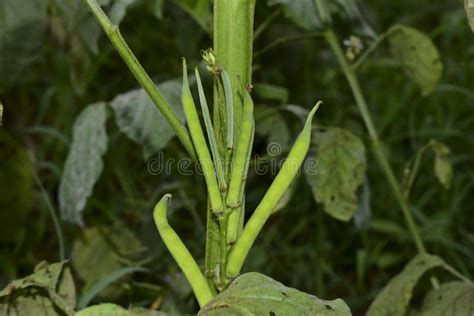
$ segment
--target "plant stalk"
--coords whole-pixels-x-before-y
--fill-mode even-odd
[[[349,64],[340,45],[335,33],[332,29],[328,29],[325,33],[325,37],[329,45],[333,51],[346,78],[351,89],[364,122],[368,131],[372,144],[374,154],[387,179],[391,188],[400,207],[404,217],[417,249],[421,253],[426,253],[426,249],[418,231],[417,227],[408,203],[403,194],[399,184],[384,152],[380,140],[369,111],[366,101],[364,97],[357,77],[353,69]]]
[[[246,87],[246,85],[251,84],[252,58],[253,48],[253,32],[254,18],[255,0],[240,0],[226,1],[218,0],[214,2],[214,50],[216,58],[218,64],[224,67],[229,75],[233,91],[234,107],[234,143],[240,131],[240,121],[242,116],[243,102],[243,91]],[[219,99],[224,100],[223,94]],[[224,108],[219,104],[220,109]],[[222,94],[221,90],[218,94]]]
[[[213,50],[216,58],[217,64],[225,69],[229,77],[232,89],[233,113],[233,145],[237,147],[237,141],[241,129],[244,89],[251,84],[251,79],[253,44],[253,33],[255,0],[234,0],[230,1],[216,0],[214,4],[214,37]],[[226,210],[221,219],[208,213],[208,231],[206,243],[206,270],[213,272],[219,289],[225,289],[229,281],[225,272],[228,254],[231,247],[227,243],[228,219],[230,212],[237,212],[243,208],[232,210]],[[215,76],[214,89],[214,125],[216,137],[220,153],[225,159],[225,176],[227,182],[232,171],[231,161],[232,157],[232,151],[227,149],[228,124],[227,119],[226,101],[224,87],[219,81],[219,76]],[[241,232],[243,223],[240,221],[231,221],[232,225],[240,226],[230,230]],[[218,246],[212,238],[219,235]],[[223,192],[221,196],[226,197],[228,192]]]
[[[147,93],[158,109],[172,127],[185,148],[193,159],[197,159],[191,139],[187,130],[176,113],[169,105],[154,83],[139,62],[122,36],[118,27],[112,23],[100,6],[95,0],[84,0],[107,36],[128,67],[131,72],[139,83]]]

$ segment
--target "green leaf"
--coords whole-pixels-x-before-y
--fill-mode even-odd
[[[16,0],[14,1],[0,1],[0,8],[0,82],[15,80],[40,57],[43,51],[45,37],[48,24],[48,1],[40,0]]]
[[[474,283],[456,281],[443,284],[437,289],[433,290],[425,297],[421,314],[424,316],[472,316],[474,313]]]
[[[280,104],[284,104],[288,102],[289,96],[289,94],[288,89],[285,88],[280,86],[264,83],[258,83],[254,85],[254,87],[253,91],[260,97],[267,100],[275,100],[279,102]]]
[[[416,82],[420,87],[424,96],[432,92],[438,83],[442,75],[443,68],[438,51],[436,47],[428,36],[421,32],[413,28],[402,25],[395,25],[390,33],[389,40],[390,48],[393,55],[400,63],[406,74]]]
[[[132,140],[144,146],[144,155],[147,160],[154,154],[165,148],[175,134],[172,128],[156,107],[146,92],[142,89],[137,89],[117,96],[110,104],[114,110],[116,122],[120,130],[128,136]],[[178,115],[184,122],[184,116],[181,104],[181,82],[177,80],[169,80],[158,85],[158,89],[161,91],[165,98]]]
[[[1,163],[0,172],[0,222],[2,226],[0,230],[0,243],[4,244],[18,244],[24,233],[30,216],[32,216],[31,211],[33,190],[34,186],[33,167],[28,155],[28,151],[23,147],[19,141],[15,139],[4,129],[0,129],[0,159]]]
[[[413,289],[423,275],[432,268],[444,265],[444,261],[439,257],[427,254],[419,254],[407,264],[403,271],[391,280],[380,293],[370,307],[367,314],[369,316],[383,316],[387,315],[396,316],[403,316],[406,312],[412,296]]]
[[[464,0],[464,6],[467,16],[468,22],[470,26],[472,31],[474,32],[474,0]]]
[[[451,185],[451,182],[453,174],[453,169],[451,164],[448,158],[450,151],[449,147],[444,144],[434,140],[430,140],[430,144],[435,154],[435,158],[434,169],[436,177],[445,189],[449,189]]]
[[[22,279],[13,281],[4,289],[0,293],[0,315],[9,316],[38,315],[73,315],[75,304],[75,287],[71,272],[66,262],[57,263],[49,265],[43,261],[35,269],[34,273]]]
[[[173,0],[173,2],[179,6],[189,14],[190,14],[195,21],[207,32],[210,33],[212,28],[212,23],[211,0]]]
[[[350,310],[343,300],[339,299],[331,301],[327,301],[286,286],[262,274],[251,272],[242,275],[236,278],[230,285],[228,289],[218,295],[205,306],[201,310],[198,315],[202,316],[223,315],[315,315],[323,316],[327,315],[338,316],[351,315]]]
[[[136,316],[164,316],[167,314],[160,312],[156,311],[148,310],[141,308],[124,309],[123,307],[113,304],[108,303],[106,304],[101,304],[92,306],[84,309],[76,313],[75,316]]]
[[[313,159],[317,164],[307,164],[304,169],[308,183],[312,189],[313,195],[316,201],[324,205],[324,209],[328,214],[337,219],[344,221],[348,221],[353,215],[357,207],[357,198],[356,196],[357,188],[363,183],[366,169],[366,165],[365,148],[363,142],[349,132],[338,128],[318,129],[312,137],[314,145],[309,154],[307,159]]]
[[[117,225],[113,227],[96,227],[83,230],[81,235],[74,241],[73,248],[73,265],[79,277],[85,281],[84,292],[88,292],[92,286],[102,279],[110,275],[111,272],[116,271],[127,266],[133,266],[142,256],[146,249],[136,237],[133,233],[121,225]],[[110,287],[104,292],[101,293],[111,300],[120,293],[120,289]]]
[[[80,114],[76,120],[73,127],[73,139],[70,151],[66,160],[62,177],[59,189],[59,203],[62,215],[65,220],[73,222],[82,225],[82,212],[85,208],[88,197],[91,195],[93,188],[101,173],[103,168],[103,164],[102,157],[106,150],[108,141],[106,131],[106,106],[102,101],[85,108]]]

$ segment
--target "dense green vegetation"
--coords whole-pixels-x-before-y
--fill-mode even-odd
[[[137,315],[152,310],[172,315],[198,312],[206,316],[246,311],[276,315],[328,313],[363,315],[437,315],[445,307],[449,315],[470,315],[474,291],[474,221],[471,215],[474,205],[474,93],[471,88],[474,81],[474,4],[471,0],[457,1],[256,0],[254,20],[251,0],[235,0],[237,9],[217,0],[97,0],[113,24],[119,25],[123,38],[104,18],[90,13],[96,0],[1,0],[0,9],[0,158],[0,315],[68,315],[80,310],[79,315]],[[126,47],[127,43],[150,77],[137,66]],[[315,115],[311,110],[319,99],[323,101]],[[306,293],[329,300],[319,302]],[[196,169],[195,158],[202,163],[202,170]]]

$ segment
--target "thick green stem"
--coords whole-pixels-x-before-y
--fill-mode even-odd
[[[171,126],[186,149],[193,159],[196,159],[196,155],[194,149],[191,139],[187,130],[181,122],[180,118],[178,116],[169,105],[156,86],[137,59],[122,36],[117,25],[113,24],[96,1],[97,0],[84,0],[115,48],[127,65],[129,69],[139,83],[148,94],[158,109]]]
[[[216,58],[218,64],[224,67],[229,75],[233,90],[234,108],[234,139],[239,135],[240,129],[243,105],[243,91],[246,85],[251,83],[254,14],[255,0],[235,0],[231,1],[217,0],[214,3],[214,50]],[[224,96],[220,96],[219,100],[224,100]]]
[[[229,77],[232,88],[233,114],[233,144],[236,144],[236,138],[240,135],[242,115],[244,90],[251,82],[253,37],[253,29],[255,0],[235,0],[231,1],[217,0],[214,3],[214,52],[217,64],[225,69]],[[214,273],[214,278],[218,280],[219,286],[227,287],[227,280],[225,270],[229,248],[226,239],[229,213],[227,211],[221,219],[208,215],[208,230],[213,230],[208,232],[206,251],[206,270],[209,271],[208,278]],[[216,137],[221,155],[226,157],[226,179],[228,180],[232,171],[230,163],[232,152],[227,149],[227,130],[228,126],[224,87],[219,81],[219,76],[216,76],[214,88],[214,125]],[[231,221],[233,225],[239,225],[235,231],[240,232],[243,225],[241,221]],[[219,247],[215,247],[216,242],[212,237],[219,234]],[[222,196],[226,197],[227,193],[225,191]],[[220,275],[215,275],[218,270]],[[223,268],[215,269],[222,266]]]
[[[373,151],[377,160],[385,175],[401,209],[410,232],[417,248],[420,253],[425,253],[426,249],[418,231],[417,227],[408,203],[403,194],[399,184],[384,152],[372,119],[366,102],[356,75],[353,69],[346,60],[344,53],[333,30],[330,29],[326,31],[325,36],[328,43],[333,51],[348,82],[352,91],[358,107],[371,139],[373,147]]]

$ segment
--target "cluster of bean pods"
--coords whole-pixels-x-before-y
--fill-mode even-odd
[[[225,93],[227,126],[226,145],[226,158],[231,160],[231,164],[225,164],[225,160],[221,159],[206,99],[198,70],[195,70],[201,108],[207,134],[207,142],[189,85],[186,62],[183,58],[183,76],[182,101],[190,136],[198,159],[201,164],[207,187],[209,204],[213,214],[217,217],[225,232],[225,242],[227,246],[225,265],[219,269],[226,279],[230,280],[238,276],[250,249],[262,228],[283,195],[295,177],[305,158],[310,147],[312,118],[322,102],[318,102],[309,114],[303,129],[296,140],[279,172],[263,198],[242,230],[241,225],[244,219],[245,184],[250,161],[255,129],[255,125],[253,113],[254,107],[249,91],[243,88],[243,108],[239,135],[234,139],[234,124],[232,87],[227,73],[220,67],[218,73]],[[166,194],[157,204],[154,211],[154,218],[157,228],[162,239],[190,283],[200,305],[205,305],[214,295],[198,265],[174,230],[169,225],[166,217],[167,205],[172,195]],[[213,59],[211,54],[207,59]]]

